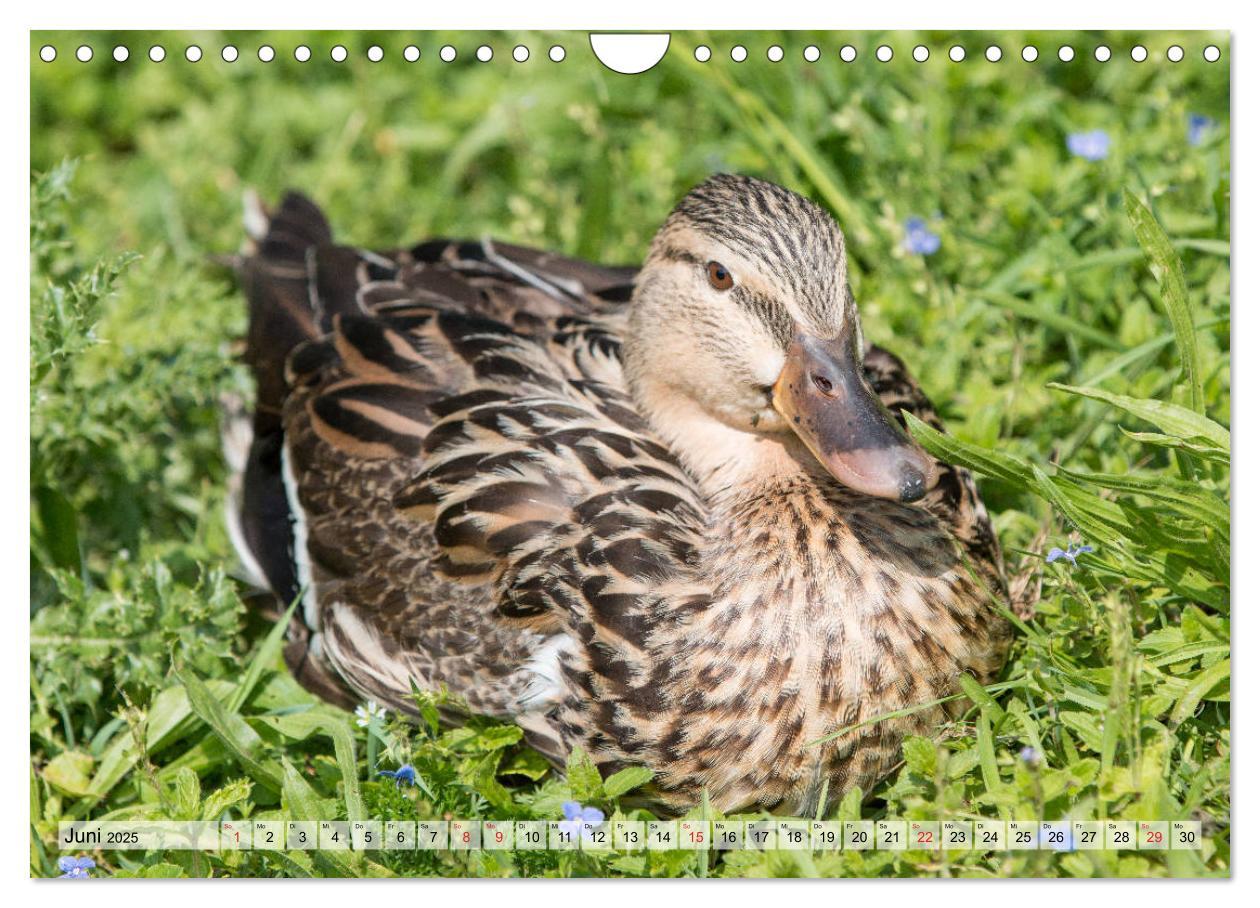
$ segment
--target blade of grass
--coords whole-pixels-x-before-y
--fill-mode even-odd
[[[1074,386],[1051,382],[1046,387],[1104,402],[1153,424],[1168,434],[1188,440],[1203,439],[1214,444],[1222,450],[1228,451],[1230,446],[1230,431],[1202,414],[1172,403],[1151,399],[1141,399],[1108,392],[1099,389]]]
[[[238,713],[228,710],[210,691],[203,681],[190,671],[180,668],[174,672],[183,683],[192,709],[198,716],[228,748],[254,780],[276,791],[281,790],[281,776],[275,767],[261,762],[259,754],[263,747],[263,741]]]
[[[280,655],[288,626],[298,605],[303,600],[304,590],[299,592],[282,617],[267,634],[248,666],[241,680],[225,703],[225,707],[231,711],[238,711],[242,708],[264,673]]]
[[[1199,353],[1182,265],[1167,236],[1150,211],[1132,192],[1126,189],[1124,193],[1125,208],[1134,231],[1159,282],[1161,300],[1172,324],[1184,375],[1189,386],[1192,410],[1200,415],[1206,412]]]
[[[1122,352],[1126,348],[1116,337],[1084,324],[1066,314],[1038,306],[1007,293],[982,291],[977,294],[985,300],[1020,317],[1038,322],[1065,334],[1073,335],[1101,347]]]

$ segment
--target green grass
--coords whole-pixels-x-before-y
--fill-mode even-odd
[[[241,191],[300,187],[326,206],[342,238],[385,246],[434,234],[491,235],[608,261],[635,262],[678,195],[716,169],[739,170],[779,181],[831,207],[846,232],[866,335],[902,354],[944,414],[951,438],[916,429],[927,446],[977,470],[1014,576],[1029,572],[1037,610],[1019,619],[1010,666],[988,692],[969,685],[970,711],[934,738],[907,741],[905,766],[865,804],[846,796],[839,818],[1191,818],[1204,820],[1204,852],[1148,853],[735,853],[720,861],[679,852],[641,855],[382,853],[97,854],[102,872],[132,875],[1222,876],[1230,873],[1229,252],[1229,58],[1203,63],[1204,35],[967,35],[968,62],[945,59],[955,35],[859,35],[859,62],[841,64],[835,35],[740,35],[751,61],[729,62],[730,35],[676,36],[668,58],[644,76],[618,77],[590,59],[578,36],[494,35],[495,62],[477,64],[467,35],[232,34],[242,60],[229,66],[216,57],[225,35],[195,35],[207,56],[195,66],[181,59],[188,35],[32,35],[32,48],[54,42],[59,61],[32,64],[31,539],[31,874],[55,874],[54,828],[61,818],[274,816],[554,818],[568,796],[614,811],[631,778],[602,783],[579,753],[562,781],[506,727],[479,719],[453,730],[388,721],[366,730],[302,692],[285,672],[268,624],[242,606],[221,514],[225,473],[217,442],[218,395],[249,389],[232,347],[245,328],[243,300],[206,257],[239,247]],[[902,224],[912,214],[931,218],[943,246],[929,258],[902,251]],[[1112,136],[1110,156],[1093,164],[1066,153],[1066,133],[1100,127]],[[420,770],[421,786],[401,792],[374,771],[407,760]],[[1074,539],[1096,547],[1076,568],[1041,557]],[[1200,146],[1186,141],[1189,113],[1208,114],[1217,123]],[[716,48],[712,63],[696,64],[687,49],[699,39]],[[571,48],[564,64],[549,63],[543,49],[559,40]],[[534,51],[529,64],[512,64],[508,50],[520,40]],[[438,64],[437,48],[448,40],[461,50],[456,64]],[[1001,64],[982,61],[982,48],[996,40],[1007,52]],[[264,41],[277,47],[277,61],[261,65],[253,50]],[[1173,39],[1188,49],[1180,65],[1161,60]],[[82,39],[97,47],[95,63],[72,60]],[[788,49],[781,64],[759,62],[771,42]],[[311,64],[291,62],[299,39],[315,49]],[[1145,65],[1127,61],[1132,42],[1152,49]],[[415,40],[423,60],[404,65],[400,47]],[[131,63],[108,60],[113,43],[130,45]],[[889,65],[871,59],[882,40],[897,51]],[[142,59],[150,43],[166,45],[166,63]],[[825,49],[820,63],[799,62],[808,42]],[[1111,43],[1113,62],[1096,64],[1089,49]],[[326,60],[338,40],[352,52],[344,65]],[[1075,63],[1053,59],[1060,43],[1076,45]],[[1040,46],[1041,62],[1022,63],[1019,46]],[[920,41],[934,49],[926,65],[909,58]],[[362,51],[376,42],[388,61],[369,64]]]

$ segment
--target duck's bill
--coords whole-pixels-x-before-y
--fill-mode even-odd
[[[861,373],[860,360],[852,338],[844,335],[831,340],[820,340],[798,331],[788,352],[787,361],[773,388],[773,405],[832,476],[856,492],[909,503],[921,499],[935,481],[934,461],[909,437],[875,395]]]

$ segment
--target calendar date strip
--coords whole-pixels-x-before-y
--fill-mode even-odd
[[[500,820],[341,821],[231,820],[216,822],[147,821],[76,821],[59,823],[58,844],[61,851],[108,850],[139,851],[162,850],[331,850],[384,851],[563,850],[597,852],[701,850],[756,850],[821,851],[858,850],[917,851],[1063,851],[1110,850],[1131,851],[1196,850],[1202,848],[1202,822],[1183,820],[944,820],[819,821],[778,818],[761,820],[618,820],[601,822]]]

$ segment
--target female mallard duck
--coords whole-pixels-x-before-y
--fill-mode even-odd
[[[833,799],[854,785],[866,791],[897,764],[903,735],[928,732],[951,714],[944,704],[858,728],[820,746],[809,743],[844,727],[953,693],[961,671],[992,679],[1009,647],[1009,626],[990,606],[1005,590],[999,547],[968,472],[930,458],[905,435],[903,409],[939,426],[931,405],[892,353],[863,343],[839,226],[816,205],[778,185],[722,174],[687,193],[656,235],[642,270],[608,268],[504,244],[437,241],[379,254],[336,244],[319,209],[293,194],[265,222],[240,269],[252,316],[246,354],[259,386],[249,451],[234,487],[233,529],[247,567],[283,602],[303,597],[286,658],[302,683],[331,700],[371,698],[411,712],[410,688],[449,688],[474,712],[516,721],[539,750],[559,765],[580,744],[605,772],[636,763],[656,770],[652,796],[665,809],[681,809],[707,795],[723,812],[757,806],[812,814],[824,787]]]

